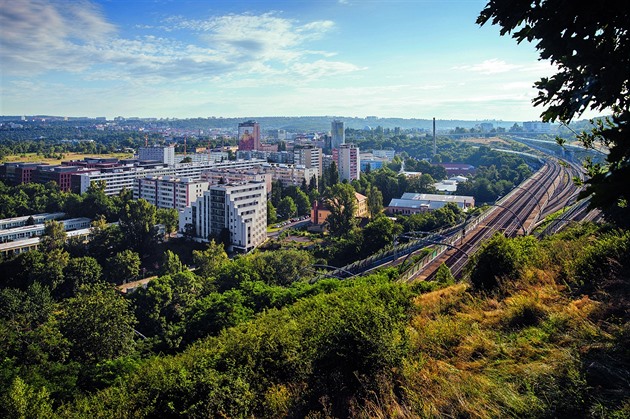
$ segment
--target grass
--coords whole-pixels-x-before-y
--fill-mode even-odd
[[[505,417],[583,417],[587,412],[596,417],[630,417],[630,389],[612,385],[615,376],[627,373],[630,369],[627,346],[630,334],[627,318],[614,318],[607,315],[609,304],[575,292],[570,285],[576,276],[574,259],[607,238],[604,233],[600,237],[590,226],[576,229],[542,241],[539,252],[520,273],[512,275],[499,293],[491,295],[473,292],[465,282],[422,293],[414,298],[415,311],[409,323],[410,350],[397,379],[397,387],[384,387],[378,403],[366,403],[362,417],[473,417],[482,418]],[[602,379],[591,373],[589,365],[600,365],[599,374],[609,374],[609,379]],[[597,278],[598,283],[605,284],[605,278]]]
[[[36,153],[28,153],[16,155],[11,155],[7,156],[1,160],[2,163],[15,162],[34,162],[54,165],[59,164],[63,161],[76,160],[81,160],[86,157],[101,158],[111,158],[126,159],[134,157],[129,153],[94,154],[86,154],[69,152],[67,153],[60,153],[62,157],[61,159],[57,158],[45,157],[43,155]]]

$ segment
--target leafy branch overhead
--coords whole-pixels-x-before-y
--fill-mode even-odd
[[[596,120],[592,129],[577,136],[586,148],[595,148],[598,143],[608,148],[607,167],[588,167],[591,177],[587,183],[586,195],[590,195],[592,206],[619,211],[627,211],[628,187],[630,180],[630,141],[628,137],[628,124],[630,120],[630,2],[607,2],[604,8],[585,2],[569,2],[558,0],[514,1],[490,0],[477,19],[478,25],[489,23],[501,26],[500,35],[510,34],[518,43],[526,41],[535,43],[541,59],[548,60],[558,68],[554,76],[542,78],[534,84],[539,91],[532,103],[546,107],[541,116],[544,121],[560,121],[566,123],[588,111],[606,113],[610,116],[602,120]]]

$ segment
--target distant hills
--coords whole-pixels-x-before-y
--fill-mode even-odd
[[[241,122],[252,119],[260,123],[262,130],[269,130],[282,129],[290,131],[329,131],[331,121],[337,119],[345,123],[346,128],[359,129],[380,127],[393,129],[397,127],[405,129],[432,130],[432,119],[419,119],[366,117],[320,116],[278,117],[263,117],[249,116],[234,118],[213,117],[180,119],[170,118],[126,118],[118,117],[113,120],[107,120],[102,117],[97,118],[79,117],[65,117],[45,115],[36,115],[34,116],[0,116],[0,122],[19,122],[23,123],[28,121],[58,123],[71,123],[75,125],[79,123],[114,123],[127,125],[146,124],[179,128],[205,129],[218,128],[234,128]],[[510,128],[516,121],[490,120],[446,120],[438,119],[435,126],[439,131],[457,128],[472,128],[482,123],[491,123],[495,127]]]

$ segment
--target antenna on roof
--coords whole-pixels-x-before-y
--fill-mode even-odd
[[[187,137],[185,137],[184,140],[184,155],[186,158],[187,148]]]

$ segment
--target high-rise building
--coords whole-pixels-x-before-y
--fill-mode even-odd
[[[333,149],[333,161],[336,161],[340,181],[344,180],[351,181],[355,179],[359,179],[360,167],[360,157],[359,148],[354,144],[343,144],[337,149]]]
[[[167,146],[165,147],[140,147],[138,151],[138,159],[141,161],[158,161],[170,165],[175,165],[175,148],[172,146]]]
[[[260,150],[260,126],[256,121],[250,120],[250,121],[239,123],[238,128],[238,150]]]
[[[228,251],[249,252],[261,244],[266,240],[267,200],[267,191],[265,182],[252,181],[242,183],[213,185],[189,207],[180,212],[179,228],[181,232],[187,231],[191,225],[193,234],[199,241],[208,241],[214,238],[229,237]]]
[[[344,121],[334,120],[331,124],[331,149],[339,148],[341,144],[345,144],[345,136]]]
[[[296,146],[293,151],[294,159],[294,164],[299,165],[303,165],[307,168],[317,168],[320,175],[322,172],[322,155],[323,157],[322,149],[311,145],[303,145],[301,146]]]

